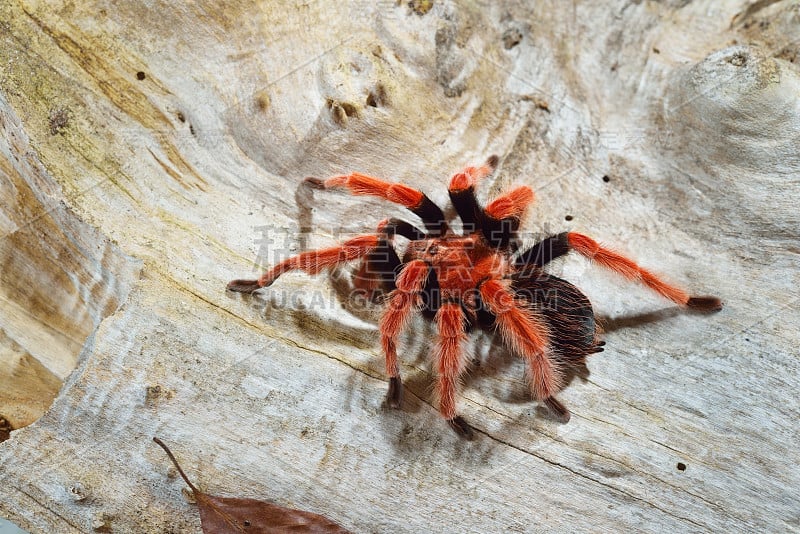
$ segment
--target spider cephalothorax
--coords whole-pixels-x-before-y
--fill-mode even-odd
[[[312,274],[343,262],[362,259],[356,280],[362,288],[387,292],[386,306],[379,324],[389,383],[388,404],[396,408],[401,405],[402,389],[397,356],[397,339],[415,309],[436,323],[438,334],[433,355],[440,412],[454,430],[466,438],[472,435],[471,427],[456,413],[456,390],[466,362],[462,346],[468,332],[475,327],[497,332],[508,349],[525,360],[533,396],[547,405],[563,422],[569,420],[570,413],[554,396],[562,388],[565,368],[582,363],[588,355],[604,350],[590,302],[575,286],[542,270],[548,262],[573,250],[627,278],[639,282],[681,306],[711,311],[722,308],[717,297],[692,297],[626,258],[602,246],[586,235],[571,232],[550,236],[528,249],[520,251],[517,232],[522,216],[534,197],[532,190],[525,186],[514,188],[482,208],[475,196],[476,183],[495,169],[498,159],[493,155],[483,166],[467,168],[452,177],[449,188],[450,199],[463,224],[463,235],[452,232],[441,210],[425,194],[401,184],[394,184],[356,173],[323,179],[306,178],[306,184],[317,189],[343,187],[358,195],[374,195],[402,205],[422,219],[425,231],[406,221],[391,219],[378,224],[377,233],[355,237],[335,247],[303,253],[279,263],[257,280],[234,280],[227,285],[230,290],[248,293],[270,285],[284,272],[298,268]],[[410,240],[401,259],[395,248],[395,235],[400,235]]]

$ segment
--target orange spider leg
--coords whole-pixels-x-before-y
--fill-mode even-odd
[[[327,189],[341,187],[346,187],[353,195],[367,195],[382,198],[405,207],[421,218],[429,231],[440,234],[445,234],[447,227],[442,210],[421,192],[406,185],[386,182],[370,176],[355,172],[345,175],[339,175],[323,180],[311,177],[306,178],[305,182],[312,187],[318,189]]]
[[[590,237],[581,234],[569,232],[566,237],[570,248],[602,266],[618,273],[630,280],[637,280],[664,297],[680,305],[707,311],[721,310],[722,304],[718,298],[710,296],[692,297],[685,291],[667,283],[651,272],[638,266],[635,262],[609,249],[603,247]]]
[[[326,268],[367,255],[379,245],[379,237],[374,235],[362,235],[346,241],[338,246],[302,253],[286,260],[276,265],[257,280],[233,280],[226,286],[229,290],[246,293],[250,293],[260,288],[269,286],[281,275],[290,270],[302,270],[310,274],[316,274]]]
[[[322,181],[312,178],[306,178],[307,182],[317,187],[321,186],[326,189],[338,187],[345,187],[355,195],[367,195],[379,197],[412,209],[421,203],[424,197],[423,193],[403,184],[385,182],[370,176],[355,172],[347,175],[337,175]]]
[[[389,391],[387,397],[388,404],[394,408],[399,408],[402,400],[402,390],[397,357],[397,343],[399,335],[410,319],[411,313],[418,305],[419,295],[427,279],[429,267],[426,263],[420,260],[415,260],[405,264],[396,281],[396,289],[390,293],[388,305],[380,320],[379,327],[381,335],[381,344],[385,354],[387,374],[390,378]]]
[[[486,215],[476,197],[475,190],[478,181],[492,173],[497,165],[499,158],[495,155],[491,155],[484,165],[476,167],[468,167],[452,176],[448,191],[452,203],[463,223],[465,235],[481,231]]]
[[[462,418],[457,416],[456,407],[456,396],[459,378],[465,367],[464,356],[461,348],[462,342],[466,339],[465,326],[465,316],[460,304],[453,302],[447,302],[440,307],[435,316],[439,336],[435,348],[435,357],[437,365],[437,390],[439,398],[439,409],[441,414],[455,431],[464,437],[471,438],[472,434],[470,427]]]
[[[549,348],[549,337],[547,328],[534,314],[519,305],[504,283],[498,280],[488,280],[481,285],[480,290],[481,297],[488,308],[496,317],[496,323],[502,338],[512,351],[526,360],[528,367],[532,391],[536,399],[544,402],[564,421],[569,420],[569,412],[553,397],[562,387],[562,374],[556,363],[548,356]]]
[[[493,218],[498,220],[507,219],[520,219],[524,214],[529,205],[534,201],[534,194],[531,188],[526,186],[520,186],[498,197],[488,205],[485,209],[486,214]]]
[[[488,158],[485,164],[477,167],[471,166],[464,169],[460,172],[452,176],[448,190],[452,192],[459,192],[475,186],[479,181],[492,173],[496,168],[498,161],[498,156],[493,155]]]

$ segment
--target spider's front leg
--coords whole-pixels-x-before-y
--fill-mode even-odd
[[[439,397],[439,406],[440,412],[454,431],[466,439],[472,439],[473,433],[471,428],[462,417],[457,415],[456,406],[456,396],[459,379],[465,367],[464,356],[462,349],[462,344],[466,337],[465,329],[466,325],[465,316],[460,303],[456,302],[445,302],[438,310],[435,317],[439,335],[435,350],[435,359],[437,366],[437,390]]]
[[[437,367],[437,390],[439,398],[439,410],[450,426],[461,436],[470,440],[473,435],[471,427],[456,412],[456,395],[459,378],[465,366],[461,344],[466,335],[465,331],[466,321],[460,303],[446,301],[438,310],[435,317],[439,335],[435,350],[435,359]],[[400,333],[410,318],[411,314],[419,305],[420,297],[430,273],[430,268],[423,260],[415,260],[405,264],[396,281],[397,289],[391,292],[387,307],[380,321],[381,343],[385,353],[387,374],[390,378],[387,403],[391,408],[400,408],[402,401],[402,385],[397,357],[397,342]]]
[[[452,177],[448,190],[452,203],[464,225],[465,233],[480,232],[493,247],[504,249],[514,246],[514,240],[522,217],[534,198],[534,192],[527,186],[520,186],[501,195],[484,208],[478,202],[475,191],[479,181],[493,172],[498,162],[497,156],[491,156],[483,166],[467,168]]]
[[[413,311],[417,308],[420,294],[428,277],[429,266],[421,260],[415,260],[404,265],[396,281],[396,289],[391,292],[388,301],[388,305],[381,318],[379,325],[381,336],[381,343],[386,359],[386,368],[389,379],[389,388],[387,396],[387,404],[393,408],[400,408],[402,401],[402,386],[397,358],[397,344],[400,332],[407,324]]]
[[[362,235],[346,241],[338,246],[302,253],[281,262],[268,271],[257,280],[247,280],[237,279],[228,283],[227,289],[236,292],[251,293],[263,287],[269,286],[281,275],[290,270],[302,270],[310,274],[316,274],[326,268],[367,255],[379,245],[379,236],[373,235]]]
[[[313,189],[326,189],[343,187],[356,195],[368,195],[382,198],[403,206],[422,219],[428,232],[437,235],[444,235],[449,229],[442,210],[421,192],[402,184],[386,182],[370,176],[355,172],[347,175],[339,175],[323,180],[312,177],[306,178],[305,183]]]

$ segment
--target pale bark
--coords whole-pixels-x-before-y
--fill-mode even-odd
[[[438,2],[423,15],[395,2],[220,3],[50,2],[32,0],[0,4],[0,280],[0,413],[17,429],[0,447],[0,512],[32,532],[178,532],[199,530],[199,517],[152,436],[164,438],[201,489],[213,494],[260,498],[326,515],[354,532],[707,531],[800,530],[798,291],[800,139],[800,9],[794,1]],[[528,396],[523,364],[481,335],[469,348],[473,365],[458,406],[479,435],[473,443],[460,440],[437,415],[429,355],[435,331],[421,320],[413,323],[400,351],[406,391],[403,411],[385,409],[386,380],[376,327],[378,310],[348,299],[349,270],[327,276],[286,274],[258,298],[225,294],[225,285],[302,249],[331,245],[346,234],[372,231],[381,219],[404,213],[387,203],[330,192],[305,193],[300,181],[355,170],[416,186],[442,205],[451,173],[499,154],[501,168],[479,190],[484,199],[513,184],[529,184],[538,196],[525,225],[533,237],[574,228],[613,246],[694,293],[719,295],[727,307],[713,316],[685,313],[629,282],[595,271],[578,257],[558,262],[551,270],[584,289],[607,326],[607,349],[588,362],[589,376],[575,378],[559,397],[574,413],[568,425],[557,424]]]

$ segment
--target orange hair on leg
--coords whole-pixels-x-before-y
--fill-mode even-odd
[[[452,178],[448,189],[452,192],[457,192],[465,190],[476,185],[479,181],[492,173],[496,167],[498,162],[498,157],[494,155],[489,157],[487,161],[483,165],[476,167],[473,166],[467,167],[460,172],[455,174]]]
[[[405,185],[397,183],[390,183],[359,173],[352,173],[347,175],[334,176],[325,180],[311,177],[305,178],[305,183],[309,186],[316,189],[325,189],[337,187],[346,187],[353,195],[368,195],[382,198],[403,206],[422,219],[428,231],[438,235],[443,235],[447,233],[448,227],[442,210],[420,191]]]
[[[411,209],[419,207],[423,201],[424,195],[420,192],[408,186],[402,184],[390,183],[359,173],[353,173],[346,175],[335,176],[322,181],[311,177],[305,180],[313,186],[326,188],[345,187],[354,195],[368,195],[383,198]]]
[[[549,344],[547,328],[530,311],[519,306],[504,283],[498,280],[489,280],[481,285],[480,294],[489,309],[496,317],[496,323],[502,338],[512,351],[527,361],[532,390],[537,400],[545,400],[559,391],[561,387],[562,375],[555,362],[548,356]]]
[[[523,216],[528,207],[534,201],[534,194],[531,188],[527,186],[520,186],[498,197],[485,208],[485,212],[491,217],[499,220],[511,218],[519,219]]]
[[[632,260],[602,246],[590,237],[581,234],[569,232],[566,237],[570,248],[598,264],[616,272],[630,280],[639,281],[649,288],[666,298],[678,304],[695,308],[711,310],[721,308],[721,302],[716,297],[690,297],[688,293],[677,287],[669,284],[650,271],[642,268]]]
[[[399,377],[399,367],[397,361],[397,341],[400,333],[407,324],[412,312],[416,307],[419,294],[421,292],[428,275],[428,267],[422,260],[416,260],[406,264],[398,276],[396,283],[397,289],[391,292],[388,305],[379,322],[379,328],[381,335],[381,344],[385,354],[387,375],[391,378]]]
[[[339,246],[306,252],[290,258],[274,266],[257,280],[233,280],[228,284],[227,289],[240,292],[251,292],[270,285],[281,275],[290,270],[302,270],[310,274],[316,274],[326,268],[364,256],[370,253],[379,244],[379,237],[374,235],[362,235],[346,241]]]
[[[437,390],[439,397],[439,410],[443,417],[449,421],[456,417],[456,396],[459,378],[464,369],[464,360],[461,348],[462,343],[466,338],[464,313],[459,303],[447,302],[442,305],[437,312],[435,318],[439,335],[435,349],[435,359],[437,366]]]

